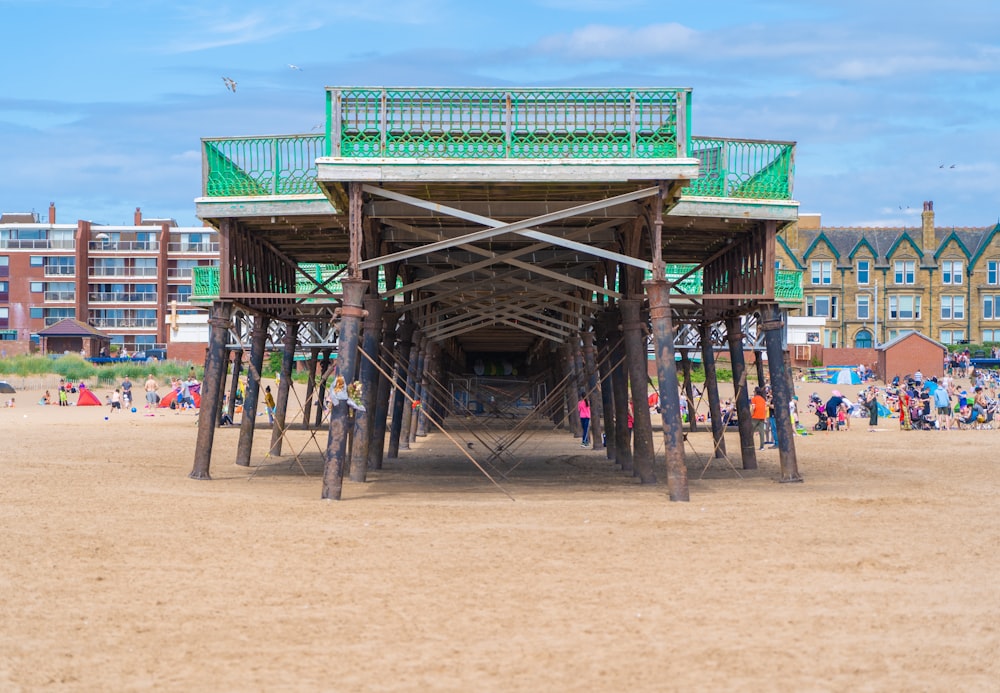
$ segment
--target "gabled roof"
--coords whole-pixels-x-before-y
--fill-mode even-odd
[[[935,227],[935,248],[921,248],[922,232],[920,226],[896,227],[825,227],[798,230],[800,252],[788,252],[801,266],[821,241],[828,244],[840,264],[845,265],[853,261],[855,255],[864,248],[868,248],[874,257],[876,266],[887,267],[893,253],[903,241],[909,243],[925,263],[937,258],[947,244],[954,240],[958,242],[973,265],[996,235],[1000,233],[1000,224],[993,227]]]
[[[938,347],[943,351],[947,351],[947,347],[943,344],[919,332],[906,332],[877,346],[875,350],[886,350],[907,339],[914,338],[920,338]]]
[[[82,337],[94,337],[111,340],[109,336],[97,329],[78,320],[70,318],[65,318],[38,332],[39,336],[50,337],[61,337],[66,336],[73,337],[77,336]]]

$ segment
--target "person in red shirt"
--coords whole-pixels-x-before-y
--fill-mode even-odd
[[[757,387],[754,391],[754,395],[750,402],[752,423],[754,433],[758,434],[760,444],[759,449],[763,450],[765,445],[768,411],[768,405],[763,392],[763,388]]]

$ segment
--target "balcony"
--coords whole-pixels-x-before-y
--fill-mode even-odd
[[[152,329],[156,328],[158,322],[156,318],[92,318],[89,324],[100,329]]]
[[[153,267],[91,267],[88,271],[88,277],[125,277],[148,278],[153,278],[157,277],[157,268]]]
[[[75,291],[44,291],[43,298],[44,302],[71,302],[75,301]]]
[[[179,304],[190,304],[191,300],[191,293],[168,293],[167,297],[168,305],[175,301]]]
[[[125,253],[148,252],[155,252],[159,250],[159,241],[104,241],[99,240],[88,242],[88,250],[98,252]]]
[[[75,248],[75,241],[71,239],[65,240],[35,239],[0,239],[0,249],[21,249],[42,250],[49,249],[72,250]]]
[[[174,268],[168,268],[167,273],[167,277],[171,279],[179,279],[177,278],[190,279],[192,276],[192,268],[188,267],[176,267]]]
[[[50,277],[70,277],[75,276],[76,272],[75,265],[59,265],[47,264],[43,266],[44,276]]]
[[[213,254],[218,254],[219,250],[219,243],[215,242],[189,243],[185,242],[168,242],[168,252],[173,253]]]
[[[157,293],[153,292],[91,292],[87,294],[89,303],[155,303],[157,300]]]

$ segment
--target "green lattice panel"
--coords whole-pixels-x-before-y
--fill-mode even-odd
[[[789,143],[758,141],[742,141],[725,139],[692,138],[692,155],[701,161],[699,178],[684,189],[683,194],[688,195],[744,199],[769,199],[786,200],[791,199],[794,162],[794,146]]]
[[[587,92],[541,90],[511,93],[511,158],[592,158],[603,159],[626,158],[631,157],[631,113],[629,92],[615,90]]]
[[[315,161],[321,154],[324,142],[323,135],[240,138],[203,141],[208,172],[205,194],[211,197],[253,196],[319,193],[315,180],[317,173]]]
[[[778,269],[775,273],[775,297],[781,303],[802,303],[804,296],[802,282],[803,272],[794,270],[786,270]]]
[[[505,98],[501,92],[474,90],[398,90],[386,92],[386,156],[416,158],[462,158],[466,159],[503,158],[505,154]]]
[[[635,157],[640,158],[673,158],[677,156],[677,91],[650,90],[634,92],[636,125],[636,146]]]
[[[341,92],[342,110],[340,129],[340,137],[341,157],[382,157],[381,112],[382,89],[348,89]]]

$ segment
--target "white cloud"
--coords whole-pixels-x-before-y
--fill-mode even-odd
[[[598,24],[585,26],[570,33],[550,36],[539,41],[537,48],[541,53],[561,54],[569,58],[588,58],[597,59],[639,57],[682,53],[694,49],[699,33],[678,23],[660,23],[634,29]]]

